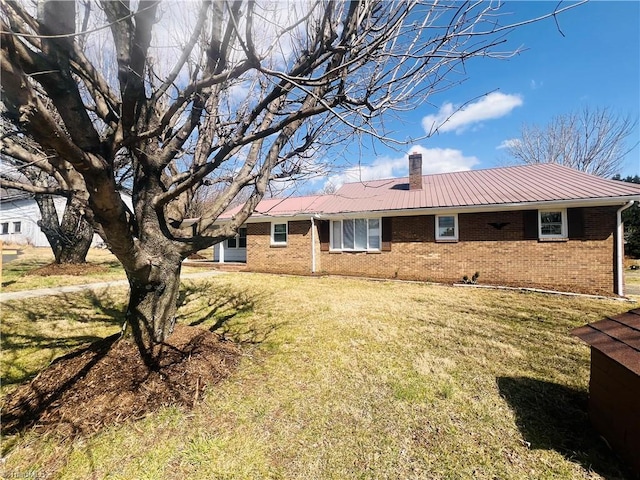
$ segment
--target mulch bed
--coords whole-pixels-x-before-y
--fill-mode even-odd
[[[80,276],[101,273],[108,271],[108,268],[104,266],[89,263],[73,264],[60,264],[52,263],[38,268],[33,269],[26,272],[26,275],[40,276],[50,276],[61,275]]]
[[[3,408],[2,434],[11,434],[32,427],[39,432],[53,432],[66,436],[92,433],[106,426],[142,418],[166,405],[175,405],[191,408],[201,399],[205,390],[228,376],[238,364],[240,352],[237,346],[204,329],[177,325],[174,332],[161,347],[157,367],[150,369],[143,361],[134,343],[119,340],[117,334],[59,358],[29,383],[21,386],[5,398]]]

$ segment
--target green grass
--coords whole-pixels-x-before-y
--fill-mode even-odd
[[[384,282],[337,278],[307,278],[252,274],[228,274],[199,283],[185,282],[179,321],[216,330],[241,344],[244,354],[239,369],[227,380],[207,392],[204,401],[191,412],[169,407],[139,421],[111,427],[93,436],[69,441],[28,431],[5,442],[5,476],[35,472],[47,478],[176,479],[314,479],[585,478],[618,478],[622,467],[588,426],[586,404],[589,369],[589,348],[568,333],[572,328],[633,307],[617,301],[395,282]],[[30,299],[28,303],[12,302],[3,307],[3,375],[15,382],[24,381],[53,357],[86,339],[107,335],[119,327],[118,311],[124,304],[124,289],[94,294],[77,294],[58,301]],[[23,337],[29,337],[29,354],[21,354]]]

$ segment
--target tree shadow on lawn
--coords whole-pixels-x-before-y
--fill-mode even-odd
[[[497,377],[497,384],[500,392],[515,413],[518,428],[531,449],[555,450],[569,460],[580,463],[584,468],[594,471],[608,479],[627,479],[636,478],[628,467],[608,446],[591,424],[588,415],[588,393],[558,384],[525,377]]]
[[[124,321],[123,307],[111,295],[108,288],[101,291],[88,290],[78,294],[60,294],[47,305],[46,299],[38,301],[32,299],[2,303],[2,309],[8,316],[14,314],[20,316],[30,323],[36,323],[44,321],[51,323],[51,328],[38,329],[37,334],[27,331],[19,331],[19,325],[5,321],[2,326],[3,374],[2,381],[4,385],[21,384],[38,373],[22,365],[20,353],[26,349],[47,350],[51,352],[48,363],[52,362],[60,352],[67,352],[92,343],[104,340],[104,336],[93,335],[86,332],[86,325],[92,322],[100,322],[104,328],[113,332],[116,327],[120,327]],[[57,322],[68,322],[69,329],[55,328]],[[73,326],[75,322],[80,325],[77,331]],[[6,371],[12,371],[11,376]]]
[[[194,326],[204,325],[214,322],[208,327],[212,331],[217,330],[234,317],[246,313],[251,313],[260,295],[250,294],[245,291],[239,290],[230,285],[220,285],[209,282],[182,284],[177,303],[179,309],[184,308],[184,312],[179,312],[178,323],[182,319],[189,319],[189,325]]]
[[[118,342],[119,333],[106,338],[93,337],[89,335],[58,338],[54,334],[28,340],[40,348],[75,348],[72,352],[56,359],[28,383],[19,386],[4,398],[2,433],[11,435],[32,427],[41,432],[50,432],[72,438],[79,434],[91,433],[106,426],[140,418],[166,405],[176,405],[191,409],[203,396],[204,389],[212,387],[235,370],[241,355],[238,343],[258,343],[265,340],[278,326],[268,325],[261,329],[253,322],[238,322],[244,329],[253,330],[238,342],[226,337],[224,329],[236,315],[252,310],[255,299],[247,293],[225,288],[218,292],[206,283],[188,287],[181,296],[182,301],[204,296],[211,300],[206,308],[198,305],[188,314],[191,325],[178,324],[166,342],[158,347],[155,367],[145,364],[131,342]],[[94,292],[85,292],[80,295],[65,295],[61,310],[86,309],[87,303],[93,305],[97,316],[106,315],[114,325],[120,325],[124,320],[123,308]],[[26,319],[36,322],[37,308],[26,312]],[[229,328],[229,337],[236,335],[239,328]],[[209,329],[205,323],[214,323]],[[15,303],[11,308],[21,308]]]
[[[254,310],[257,303],[267,296],[258,292],[249,293],[235,288],[231,285],[222,285],[205,282],[204,283],[183,285],[178,300],[179,308],[183,306],[183,312],[178,315],[177,322],[186,322],[191,326],[200,326],[206,328],[211,332],[218,334],[224,339],[239,345],[256,345],[264,343],[279,328],[287,323],[283,321],[260,322],[251,320],[250,315]]]

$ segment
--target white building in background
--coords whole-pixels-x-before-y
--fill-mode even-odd
[[[2,189],[0,196],[0,242],[11,244],[32,245],[38,247],[50,247],[48,240],[38,225],[38,221],[41,220],[40,210],[32,194],[19,191]],[[60,220],[62,217],[66,203],[66,198],[56,196],[54,204]],[[131,210],[132,201],[130,196],[126,194],[121,194],[124,201]],[[103,242],[100,236],[96,234],[93,239],[92,245],[97,245]]]
[[[32,194],[11,190],[8,191],[3,189],[0,199],[0,239],[3,243],[18,244],[28,244],[39,247],[50,247],[49,242],[37,223],[41,218],[40,212]],[[66,202],[66,198],[55,198],[54,203],[59,216],[63,214]]]

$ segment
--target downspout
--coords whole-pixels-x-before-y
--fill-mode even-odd
[[[315,225],[314,216],[311,216],[311,264],[312,262],[311,269],[311,273],[314,274],[316,273],[316,253],[315,249],[316,237]]]
[[[624,226],[622,220],[622,212],[632,206],[636,202],[632,200],[617,210],[616,221],[616,229],[617,233],[616,237],[616,254],[617,284],[617,294],[624,297]]]

